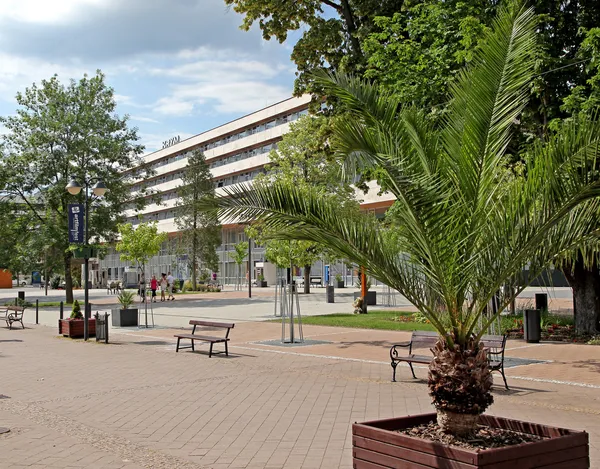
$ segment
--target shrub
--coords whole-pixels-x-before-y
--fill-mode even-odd
[[[123,310],[124,309],[129,309],[129,308],[134,302],[134,298],[135,294],[131,291],[124,290],[118,295],[117,299],[120,304],[121,304]]]
[[[70,316],[71,319],[83,319],[83,315],[81,311],[81,308],[79,304],[78,300],[75,300],[72,307],[72,312]]]

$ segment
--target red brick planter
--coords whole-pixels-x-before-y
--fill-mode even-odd
[[[64,319],[59,319],[58,328],[59,334],[72,338],[77,338],[84,337],[84,323],[83,319],[76,320]],[[88,320],[88,332],[89,336],[95,336],[96,328],[96,321],[93,317]]]
[[[450,446],[419,438],[402,435],[394,431],[437,420],[435,413],[353,424],[353,469],[427,469],[431,468],[452,469],[474,469],[478,468],[495,469],[589,469],[589,442],[587,432],[576,431],[495,417],[485,415],[481,416],[481,422],[492,427],[504,428],[545,437],[543,441],[477,451]]]

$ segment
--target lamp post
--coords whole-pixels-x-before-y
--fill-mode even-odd
[[[89,226],[89,186],[92,181],[85,179],[84,182],[85,207],[84,240],[84,299],[84,340],[88,340],[89,336],[88,321],[89,297],[89,263],[90,251],[88,246],[89,238],[89,234],[88,230]],[[92,189],[93,194],[98,197],[102,197],[106,193],[107,189],[106,185],[101,180],[97,180]],[[72,195],[78,195],[83,187],[75,180],[73,179],[66,185],[66,190]]]

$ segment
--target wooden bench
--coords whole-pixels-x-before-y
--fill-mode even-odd
[[[413,367],[413,363],[424,364],[429,364],[432,360],[432,355],[419,355],[412,352],[416,349],[430,349],[435,345],[439,338],[438,332],[424,331],[413,331],[410,342],[401,343],[393,345],[390,350],[391,365],[393,369],[393,377],[392,381],[396,382],[396,368],[399,362],[407,362],[410,368],[414,379],[416,379]],[[506,342],[506,335],[484,335],[481,340],[487,353],[490,370],[500,372],[507,390],[509,389],[504,372],[504,354]],[[404,356],[400,355],[398,349],[399,348],[408,348],[408,354]]]
[[[215,352],[215,354],[225,353],[228,357],[228,349],[229,333],[232,328],[234,328],[235,323],[223,323],[208,321],[194,320],[190,320],[189,324],[194,326],[191,334],[177,334],[173,336],[178,338],[176,352],[178,352],[180,348],[190,348],[195,351],[193,342],[197,340],[210,343],[209,358],[213,355],[213,345],[216,343],[224,343],[225,347],[225,352]],[[199,326],[204,327],[208,327],[216,329],[228,329],[224,337],[222,337],[196,334],[196,328]],[[191,340],[191,346],[186,346],[184,347],[180,346],[180,339],[187,339]],[[204,329],[199,332],[206,332]]]
[[[322,277],[318,276],[312,276],[309,278],[310,286],[322,286]]]
[[[17,322],[21,323],[23,329],[24,329],[23,316],[25,308],[20,306],[6,306],[4,312],[4,319],[9,329],[12,329],[12,323]]]

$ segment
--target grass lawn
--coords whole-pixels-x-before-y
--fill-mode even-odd
[[[414,313],[399,311],[387,311],[369,310],[368,314],[350,314],[342,313],[313,316],[302,316],[302,324],[342,327],[387,330],[405,330],[409,331],[416,330],[434,330],[430,324],[415,322],[407,322],[407,319]],[[403,320],[400,318],[407,318]]]

